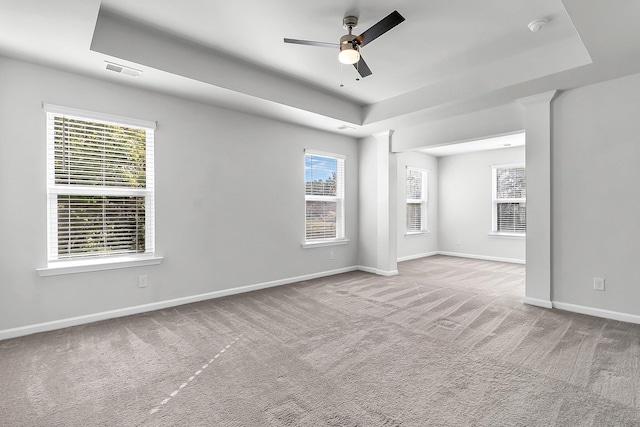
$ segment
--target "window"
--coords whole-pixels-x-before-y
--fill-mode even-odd
[[[493,226],[492,231],[500,233],[509,233],[526,234],[526,180],[525,167],[522,165],[505,165],[492,167],[493,185]]]
[[[306,243],[312,243],[344,239],[345,235],[344,224],[344,169],[345,157],[339,155],[316,152],[305,150],[305,201],[306,205],[305,236]]]
[[[407,233],[419,233],[428,231],[427,226],[427,171],[412,167],[407,167],[406,188],[406,226]]]
[[[50,263],[62,261],[95,259],[136,254],[154,254],[154,203],[153,144],[155,123],[109,116],[45,104],[47,115],[47,186],[48,208],[48,259]]]

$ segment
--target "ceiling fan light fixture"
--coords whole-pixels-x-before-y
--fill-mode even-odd
[[[349,44],[341,46],[340,51],[338,58],[340,62],[347,65],[351,65],[357,63],[360,59],[360,54],[357,49]]]
[[[348,34],[341,37],[340,42],[340,52],[338,58],[342,64],[351,65],[356,63],[360,60],[360,56],[358,46],[354,41],[355,37],[351,33],[351,28]]]

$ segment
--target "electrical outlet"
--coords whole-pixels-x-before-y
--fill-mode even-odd
[[[139,278],[138,283],[138,287],[141,288],[147,287],[149,283],[148,282],[148,276],[146,275],[140,275]]]
[[[334,253],[335,252],[331,251],[329,253],[329,258],[330,260],[334,260]]]
[[[605,280],[604,278],[600,278],[594,277],[593,282],[593,286],[594,290],[603,291],[605,291]]]

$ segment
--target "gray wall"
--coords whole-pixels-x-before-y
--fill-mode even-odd
[[[0,330],[78,316],[354,266],[368,264],[378,248],[367,244],[368,235],[359,236],[359,230],[375,230],[376,206],[369,205],[376,190],[375,150],[366,147],[374,138],[361,141],[286,124],[7,59],[0,59],[0,195],[3,199],[0,220]],[[640,231],[638,186],[639,182],[640,134],[640,74],[561,93],[552,103],[552,300],[565,303],[640,316],[640,292]],[[45,115],[40,106],[41,101],[112,114],[159,121],[156,137],[156,210],[157,250],[166,260],[157,266],[41,278],[34,269],[46,265]],[[347,154],[347,235],[351,244],[328,248],[302,249],[304,207],[303,148]],[[483,254],[466,244],[474,239],[446,235],[453,215],[444,195],[449,169],[445,161],[439,164],[439,249],[452,251]],[[593,291],[593,276],[606,278],[606,292]],[[139,290],[136,277],[149,274],[150,286]],[[255,226],[254,206],[260,206],[260,227]],[[446,121],[448,127],[457,128],[454,117]],[[473,120],[471,116],[464,116],[459,125]],[[329,260],[329,249],[335,253],[335,260]]]
[[[640,188],[640,74],[560,93],[552,105],[552,300],[625,313],[640,315]],[[606,278],[606,289],[603,293],[593,290],[593,276]]]
[[[492,175],[491,166],[494,165],[525,162],[525,147],[516,147],[448,156],[439,158],[439,251],[483,257],[525,261],[525,238],[507,238],[488,235],[492,228]]]
[[[0,194],[2,201],[0,222],[0,330],[123,308],[354,266],[357,262],[358,222],[358,147],[355,139],[294,126],[172,97],[15,61],[0,58]],[[46,241],[45,116],[40,101],[121,116],[158,121],[155,142],[156,168],[156,251],[165,258],[162,265],[40,278],[34,269],[46,266]],[[304,148],[346,154],[346,232],[351,241],[348,245],[308,249],[302,249],[304,229]],[[150,287],[138,289],[136,280],[141,273],[149,275]],[[329,260],[329,250],[335,252],[335,260]]]
[[[397,233],[398,239],[397,248],[397,255],[399,260],[414,258],[421,255],[430,254],[438,250],[439,223],[438,219],[439,187],[439,174],[438,159],[427,154],[416,152],[406,152],[397,154],[397,184],[398,188],[397,197],[398,214],[397,219]],[[428,234],[406,235],[406,166],[416,167],[428,170],[428,195],[427,218]]]

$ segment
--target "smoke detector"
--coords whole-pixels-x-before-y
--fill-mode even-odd
[[[132,77],[139,77],[142,73],[142,71],[133,68],[118,64],[107,61],[105,61],[106,65],[106,69],[117,73],[126,75]]]
[[[539,19],[531,21],[528,25],[529,30],[532,32],[537,32],[543,28],[549,21],[551,19],[547,18],[541,18],[543,19]]]

